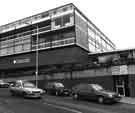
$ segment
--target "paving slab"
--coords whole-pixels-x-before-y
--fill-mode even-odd
[[[119,101],[122,103],[131,104],[135,104],[135,98],[133,97],[121,97],[123,98]]]

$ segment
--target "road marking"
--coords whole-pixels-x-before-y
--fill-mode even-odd
[[[45,104],[49,106],[55,107],[56,108],[65,110],[70,112],[77,113],[83,113],[83,112],[73,109],[66,107],[57,105],[44,102],[43,104]]]

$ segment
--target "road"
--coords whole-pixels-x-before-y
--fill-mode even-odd
[[[25,99],[21,97],[15,97],[11,96],[8,90],[8,89],[1,88],[0,91],[0,113],[134,113],[135,111],[135,105],[132,105],[120,103],[109,105],[103,104],[99,104],[95,102],[82,101],[72,100],[72,98],[70,97],[58,97],[54,96],[46,95],[41,99]]]

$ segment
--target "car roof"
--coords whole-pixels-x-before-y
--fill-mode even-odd
[[[21,83],[25,82],[29,82],[25,80],[16,80],[16,83],[22,82]]]
[[[78,83],[80,84],[76,84],[76,85],[72,87],[77,87],[83,85],[94,86],[92,85],[97,85],[101,86],[99,84],[93,83]]]
[[[48,84],[62,84],[64,83],[58,82],[48,82]]]

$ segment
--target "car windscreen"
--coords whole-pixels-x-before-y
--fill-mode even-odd
[[[61,83],[55,83],[55,86],[58,87],[62,87],[63,89],[64,85]]]
[[[28,88],[35,88],[35,85],[31,83],[25,82],[24,84],[23,82],[23,87]]]
[[[98,90],[103,90],[103,87],[97,84],[94,84],[92,85],[93,89]]]

